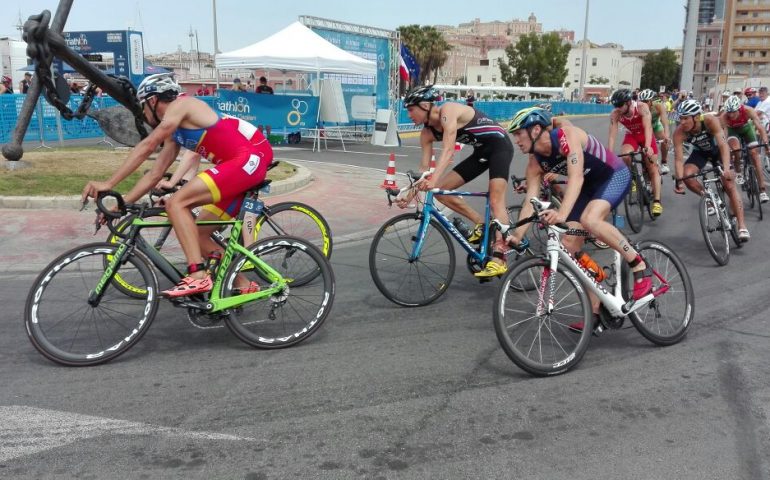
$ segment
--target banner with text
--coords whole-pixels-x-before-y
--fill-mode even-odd
[[[270,126],[272,131],[276,133],[283,131],[288,132],[296,131],[302,128],[315,128],[318,111],[318,97],[306,96],[278,95],[261,94],[223,90],[218,90],[219,97],[214,99],[214,106],[219,112],[245,120],[257,126]]]

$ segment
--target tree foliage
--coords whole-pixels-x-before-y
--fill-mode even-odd
[[[432,83],[436,83],[438,69],[444,65],[448,58],[448,52],[453,48],[446,41],[441,33],[435,27],[426,25],[421,26],[414,24],[413,25],[401,26],[396,29],[400,32],[401,42],[406,45],[413,55],[420,66],[420,77],[416,84],[423,84],[432,79]]]
[[[680,78],[681,66],[677,63],[675,53],[666,47],[658,52],[653,52],[646,55],[641,77],[641,89],[649,88],[657,92],[660,86],[666,86],[667,90],[671,90],[678,87]]]
[[[610,83],[610,81],[608,78],[601,76],[598,77],[594,75],[591,75],[588,84],[597,85],[606,85]]]
[[[500,58],[499,62],[502,79],[509,86],[534,86],[557,87],[562,86],[568,73],[567,60],[571,46],[562,42],[557,33],[551,33],[540,35],[534,32],[520,37],[516,45],[509,45],[506,49],[507,62]]]

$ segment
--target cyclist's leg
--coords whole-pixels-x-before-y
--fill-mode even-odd
[[[496,219],[503,224],[508,224],[508,218],[506,200],[506,194],[508,183],[510,164],[513,157],[513,151],[512,144],[508,144],[502,143],[492,150],[489,150],[486,155],[489,172],[489,186],[490,204],[492,217]],[[500,265],[507,265],[503,254],[507,249],[506,243],[502,236],[501,232],[496,232],[496,236],[493,256],[493,260]]]
[[[479,162],[480,157],[475,150],[474,153],[461,162],[452,170],[444,174],[437,184],[438,188],[449,190],[456,189],[475,178],[485,171],[489,167]],[[484,218],[461,197],[457,196],[445,196],[437,195],[435,198],[455,212],[466,217],[475,224],[484,223]]]
[[[705,166],[709,159],[701,150],[694,150],[687,159],[684,164],[683,175],[685,177],[699,173]],[[688,189],[697,195],[702,196],[704,192],[703,185],[695,178],[689,178],[683,182]]]
[[[730,135],[727,139],[728,146],[731,152],[731,159],[733,163],[736,176],[737,184],[743,184],[742,177],[743,179],[742,171],[741,166],[742,168],[741,147],[739,137],[734,135]]]
[[[760,192],[765,193],[765,188],[764,177],[762,172],[762,168],[760,158],[760,148],[751,148],[749,151],[750,158],[754,167]],[[756,133],[752,124],[750,124],[744,137],[744,141],[748,147],[755,147],[758,143]]]
[[[746,225],[742,200],[737,188],[736,181],[727,179],[722,175],[722,181],[724,189],[727,194],[732,212],[736,216],[740,239],[749,240],[749,235]]]
[[[661,167],[661,174],[665,174],[669,173],[668,162],[668,142],[665,138],[664,133],[664,127],[661,121],[659,119],[653,126],[653,131],[656,139],[661,141],[659,151],[660,151]]]
[[[645,169],[646,169],[651,181],[653,194],[653,201],[658,203],[660,206],[661,194],[661,176],[659,171],[657,162],[658,156],[658,148],[656,142],[652,142],[651,148],[652,152],[649,158],[645,163]],[[658,215],[662,213],[662,207],[656,209],[653,205],[653,214]]]

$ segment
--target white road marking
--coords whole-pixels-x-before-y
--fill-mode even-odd
[[[161,435],[191,439],[235,441],[257,441],[252,438],[208,432],[199,432],[144,423],[78,414],[74,413],[24,406],[0,406],[0,424],[2,428],[0,435],[0,462],[64,446],[80,440],[111,434],[132,435]]]

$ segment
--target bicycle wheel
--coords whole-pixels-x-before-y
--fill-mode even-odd
[[[286,236],[263,239],[247,247],[251,252],[277,271],[286,279],[307,277],[309,272],[316,272],[308,282],[301,284],[290,280],[284,290],[269,297],[242,305],[229,311],[225,319],[226,325],[237,338],[254,347],[270,349],[290,347],[307,339],[319,329],[330,313],[335,295],[335,282],[331,265],[321,251],[308,241],[297,237]],[[262,289],[269,286],[257,273],[251,261],[243,255],[238,255],[229,266],[224,278],[222,298],[239,294],[235,289],[239,282],[256,282]]]
[[[630,314],[629,317],[635,327],[645,338],[658,345],[665,346],[674,344],[683,339],[694,318],[694,293],[691,281],[685,266],[679,257],[666,245],[656,241],[643,241],[636,247],[638,251],[655,271],[662,276],[668,286],[668,290],[651,301],[647,306]],[[653,289],[658,291],[664,284],[657,276],[653,276]],[[629,298],[633,290],[633,280],[629,273],[626,284]]]
[[[652,185],[649,176],[645,170],[642,175],[644,188],[642,190],[642,197],[644,201],[645,210],[648,216],[651,221],[655,221],[657,217],[653,216],[652,207],[654,197],[652,189]]]
[[[729,242],[727,229],[725,229],[724,222],[722,215],[723,209],[715,206],[711,216],[708,211],[708,196],[704,196],[700,198],[699,207],[699,215],[702,233],[709,252],[718,264],[723,266],[727,264],[729,260]]]
[[[369,267],[372,278],[379,291],[389,300],[399,305],[411,307],[427,305],[439,298],[449,287],[455,271],[455,252],[448,233],[435,220],[431,219],[424,237],[419,257],[410,261],[412,251],[422,219],[417,213],[407,213],[391,218],[381,227],[373,238],[369,254]]]
[[[187,261],[172,226],[152,228],[145,228],[139,233],[145,242],[159,251],[180,271],[185,272]],[[132,284],[118,271],[113,278],[116,288],[125,294],[137,298],[143,298],[147,292],[139,286]],[[134,213],[123,218],[115,227],[118,232],[123,232],[130,226],[136,217]],[[117,244],[122,239],[111,232],[106,242]],[[167,221],[168,219],[164,214],[154,217],[146,217],[146,221]],[[104,267],[105,269],[112,258],[106,255]]]
[[[517,366],[534,375],[552,375],[566,372],[580,361],[588,346],[593,328],[590,302],[585,290],[571,271],[565,268],[557,271],[550,270],[548,259],[541,257],[523,261],[503,277],[502,284],[496,298],[493,315],[496,335],[504,351]],[[583,330],[570,329],[570,324],[583,321]],[[550,314],[544,311],[549,304],[554,308]],[[534,283],[539,288],[531,289],[526,287]]]
[[[638,180],[638,176],[634,174],[632,176],[632,187],[624,198],[624,207],[626,214],[626,219],[629,226],[634,233],[639,233],[641,232],[644,220],[644,207],[643,187]],[[636,189],[634,191],[634,185],[636,185]]]
[[[747,178],[746,180],[749,186],[748,192],[750,197],[750,208],[757,207],[758,211],[759,220],[763,219],[762,205],[760,199],[759,200],[760,191],[757,173],[753,164],[749,164],[747,168]]]
[[[716,186],[718,195],[721,202],[722,206],[719,210],[721,213],[721,217],[723,221],[724,229],[729,232],[729,234],[733,241],[733,245],[737,248],[742,248],[743,244],[739,237],[737,222],[737,217],[733,214],[731,215],[727,207],[726,194],[721,183],[717,183]]]
[[[116,282],[109,282],[98,304],[93,306],[88,303],[90,294],[104,274],[106,257],[112,257],[116,253],[118,246],[110,243],[94,243],[75,248],[63,254],[53,261],[42,271],[33,284],[27,298],[24,315],[27,333],[34,347],[45,357],[59,364],[71,366],[86,366],[100,364],[115,358],[128,350],[145,334],[156,314],[158,303],[158,280],[151,265],[144,255],[137,251],[132,252],[127,258],[125,263],[118,266],[118,273],[132,285],[139,286],[145,293],[143,297],[125,295],[117,286]]]
[[[298,202],[284,202],[264,207],[266,211],[257,219],[254,231],[254,241],[276,236],[284,236],[288,235],[306,239],[318,248],[327,258],[331,257],[333,247],[331,229],[325,218],[314,208],[306,204]]]

